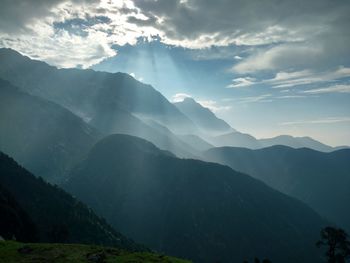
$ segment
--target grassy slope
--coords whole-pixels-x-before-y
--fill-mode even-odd
[[[121,263],[126,262],[131,262],[135,263],[140,262],[157,262],[180,263],[189,263],[189,261],[182,260],[170,257],[146,252],[142,252],[134,253],[115,248],[109,248],[97,246],[73,244],[61,244],[33,243],[27,244],[11,241],[0,241],[0,263],[29,263],[36,262],[65,263],[71,263],[96,262],[100,263],[119,262]]]

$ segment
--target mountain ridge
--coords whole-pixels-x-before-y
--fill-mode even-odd
[[[209,109],[203,106],[192,98],[186,98],[181,102],[174,102],[173,104],[182,112],[187,116],[201,129],[208,135],[219,134],[230,131],[230,130],[234,130],[228,123],[223,120],[219,118]]]
[[[350,198],[349,190],[350,186],[350,179],[349,175],[350,167],[348,160],[350,159],[350,149],[343,149],[331,152],[322,152],[307,148],[302,148],[296,149],[286,146],[277,145],[255,150],[243,148],[226,147],[213,148],[203,153],[204,159],[221,163],[229,166],[233,169],[246,173],[264,182],[268,185],[284,193],[297,198],[305,202],[323,216],[349,230],[350,214],[347,208]]]
[[[106,218],[113,225],[135,240],[145,244],[153,249],[175,256],[192,259],[196,262],[212,262],[216,260],[223,262],[242,262],[247,255],[255,255],[261,257],[269,257],[273,261],[295,262],[296,256],[299,262],[318,262],[318,253],[314,249],[314,243],[322,224],[328,224],[306,205],[274,190],[252,177],[234,171],[227,166],[188,159],[179,159],[173,156],[164,155],[159,149],[148,153],[141,150],[145,141],[126,135],[112,135],[99,141],[91,151],[87,159],[81,163],[73,170],[69,180],[65,185],[66,189],[86,202],[98,213]],[[128,140],[136,140],[140,147],[128,149],[130,143],[124,144]],[[271,240],[268,244],[262,240],[266,239]],[[97,193],[91,196],[91,192]],[[302,246],[299,242],[304,242]]]

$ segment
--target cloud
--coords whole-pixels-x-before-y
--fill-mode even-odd
[[[319,124],[330,124],[335,123],[350,122],[350,117],[328,117],[328,118],[312,120],[304,120],[298,121],[284,122],[279,124],[283,126],[288,125],[300,125]]]
[[[240,77],[242,78],[237,78],[232,80],[233,83],[227,86],[229,88],[235,88],[251,86],[251,85],[255,84],[255,79],[250,77]]]
[[[312,84],[326,82],[334,81],[350,77],[350,68],[341,67],[335,70],[322,72],[315,72],[310,70],[306,70],[293,72],[278,72],[274,78],[270,79],[264,81],[264,83],[271,85],[275,88],[285,88],[297,86],[302,85]]]
[[[203,107],[207,108],[213,112],[215,113],[230,110],[231,108],[231,106],[227,106],[219,105],[220,104],[216,101],[212,100],[198,100],[197,102],[203,106]]]
[[[350,85],[348,84],[344,85],[338,84],[340,85],[335,85],[323,88],[312,89],[303,91],[303,93],[314,94],[332,93],[350,93]]]
[[[0,3],[0,46],[12,48],[30,57],[42,60],[59,67],[81,67],[86,68],[118,53],[111,46],[116,45],[135,44],[140,36],[149,37],[157,32],[151,30],[142,29],[132,23],[128,22],[128,17],[136,12],[132,1],[128,0],[118,1],[100,0],[55,0],[51,1],[35,0],[21,1],[17,0],[11,1],[5,0]]]
[[[236,102],[242,104],[250,103],[263,102],[272,102],[273,95],[271,94],[264,94],[260,95],[254,96],[243,97],[232,99],[225,99],[226,102],[231,101]]]
[[[177,102],[181,102],[185,99],[188,98],[192,98],[192,96],[188,94],[184,93],[178,93],[174,95],[173,96],[171,101],[175,103]]]
[[[270,86],[274,88],[289,88],[297,86],[304,85],[323,83],[331,82],[341,80],[350,77],[350,68],[345,67],[341,67],[334,70],[317,72],[311,70],[307,70],[288,72],[283,71],[277,72],[273,78],[268,79],[256,80],[250,77],[242,77],[233,79],[233,83],[228,86],[233,88],[237,87],[259,85],[263,84]]]
[[[42,32],[37,32],[37,35],[27,36],[23,36],[19,39],[14,39],[10,38],[0,39],[0,46],[9,47],[15,49],[25,55],[38,59],[43,60],[53,65],[57,65],[61,67],[81,67],[86,68],[103,60],[104,58],[116,55],[116,51],[111,48],[109,44],[105,40],[106,34],[102,32],[92,32],[85,37],[69,34],[67,31],[61,30],[57,32],[52,32],[52,28],[43,26],[42,28]]]
[[[208,47],[212,45],[227,45],[231,44],[244,45],[260,45],[283,42],[289,42],[302,41],[324,29],[334,17],[335,13],[345,17],[348,6],[345,1],[341,4],[324,0],[311,0],[306,3],[300,0],[294,1],[284,1],[277,4],[274,0],[269,0],[262,2],[257,0],[247,1],[243,1],[220,0],[216,1],[208,0],[194,0],[186,1],[176,0],[168,1],[143,0],[134,2],[136,6],[146,16],[158,19],[154,25],[162,34],[163,39],[166,43],[184,46],[193,48],[204,47]]]
[[[138,38],[143,37],[152,40],[152,36],[159,36],[162,43],[194,49],[239,46],[249,51],[243,56],[232,51],[229,56],[236,64],[232,69],[239,74],[266,70],[295,71],[301,68],[324,67],[328,65],[346,65],[349,54],[350,37],[348,33],[350,22],[350,1],[311,0],[306,2],[301,0],[288,0],[277,3],[273,0],[260,1],[202,0],[123,0],[117,1],[113,0],[2,0],[0,6],[0,45],[15,48],[27,55],[34,55],[41,59],[62,67],[81,64],[85,67],[115,54],[110,47],[114,45],[136,44]],[[55,57],[53,52],[45,56],[41,54],[47,52],[48,47],[52,47],[60,56]],[[73,60],[77,58],[76,54],[90,53],[75,64]],[[212,55],[224,57],[227,50],[223,52],[218,51]],[[97,17],[105,17],[101,20],[93,19]],[[38,41],[47,44],[38,45]],[[53,46],[55,42],[59,43],[57,47]],[[97,55],[101,56],[98,60]]]
[[[282,44],[284,45],[279,45],[266,50],[260,50],[246,59],[233,66],[233,71],[240,74],[251,73],[259,71],[276,70],[300,67],[314,62],[325,51],[319,46],[310,46],[302,44]]]

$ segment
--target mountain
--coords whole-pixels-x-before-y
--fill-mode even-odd
[[[214,147],[214,146],[206,141],[200,137],[196,135],[190,134],[186,135],[178,135],[179,138],[183,141],[189,145],[193,148],[200,152],[203,151],[207,150]]]
[[[283,145],[288,146],[294,148],[308,148],[323,152],[330,152],[336,150],[335,148],[331,147],[309,137],[295,137],[287,135],[283,135],[275,137],[266,139],[260,139],[259,141],[262,145],[264,147],[269,147],[275,145]]]
[[[248,134],[243,133],[235,131],[233,132],[213,137],[212,137],[208,140],[214,145],[218,147],[225,146],[239,147],[255,149],[261,148],[261,145],[259,141],[254,137]]]
[[[32,96],[22,92],[8,82],[0,79],[0,150],[9,154],[19,161],[19,163],[38,176],[40,176],[52,182],[58,182],[62,181],[70,167],[80,160],[101,135],[98,132],[68,110],[56,104],[37,97]]]
[[[143,248],[118,233],[102,219],[98,217],[89,209],[83,204],[56,186],[51,185],[36,177],[20,166],[12,159],[0,152],[0,184],[8,192],[31,219],[36,227],[38,235],[38,241],[45,242],[59,242],[76,243],[97,244],[115,246],[131,250],[138,250]],[[21,216],[21,220],[28,220]],[[10,201],[14,207],[14,201]]]
[[[215,135],[230,132],[228,131],[233,131],[233,128],[227,123],[223,120],[218,118],[212,111],[198,103],[192,98],[186,98],[181,102],[177,102],[173,104],[178,108],[178,109],[192,120],[205,134],[210,135]]]
[[[142,139],[125,135],[111,135],[98,142],[90,152],[88,157],[72,171],[70,179],[63,187],[88,204],[99,214],[103,216],[115,227],[135,240],[157,251],[178,257],[191,259],[195,262],[242,262],[248,256],[268,257],[274,262],[320,262],[318,252],[315,251],[315,244],[322,226],[326,223],[312,210],[301,202],[280,193],[251,177],[234,171],[227,166],[188,159],[178,159]]]
[[[339,150],[329,153],[320,152],[305,148],[295,149],[284,146],[274,146],[272,147],[256,150],[237,148],[224,147],[211,149],[204,153],[204,159],[225,164],[238,171],[247,173],[256,178],[261,180],[270,186],[284,193],[297,198],[303,201],[309,205],[321,215],[336,223],[343,228],[350,230],[350,211],[348,208],[350,201],[350,149]]]
[[[89,70],[67,69],[58,69],[42,62],[29,59],[10,49],[0,49],[0,76],[7,80],[27,93],[33,94],[43,99],[52,101],[66,108],[92,126],[102,134],[124,133],[145,138],[163,149],[171,151],[181,157],[194,157],[198,152],[182,141],[172,132],[164,133],[152,127],[146,123],[150,120],[160,125],[164,125],[173,131],[180,132],[195,132],[197,129],[193,123],[159,93],[150,86],[137,81],[127,74],[119,73],[114,74]],[[33,170],[34,174],[41,175],[38,170]],[[14,155],[20,162],[22,160]]]
[[[105,134],[109,135],[117,133],[123,134],[127,134],[143,138],[153,143],[159,148],[170,151],[180,157],[193,157],[200,152],[187,144],[171,131],[157,122],[150,119],[146,119],[142,121],[135,116],[118,108],[114,108],[110,105],[106,105],[106,110],[99,112],[99,117],[92,119],[89,123]]]
[[[276,145],[282,145],[287,146],[293,148],[309,148],[318,151],[325,152],[329,152],[341,149],[349,148],[346,146],[332,147],[328,145],[322,143],[312,138],[308,137],[295,137],[288,135],[282,135],[271,138],[263,139],[258,139],[248,134],[243,133],[236,131],[216,136],[210,137],[208,139],[211,143],[217,147],[222,147],[226,146],[243,148],[254,149],[258,149],[265,148]]]
[[[193,123],[161,94],[149,85],[144,84],[136,80],[129,75],[124,73],[115,73],[97,72],[92,70],[70,69],[58,69],[43,62],[32,60],[24,56],[13,50],[4,48],[0,50],[0,78],[7,80],[24,91],[31,94],[53,101],[67,108],[87,121],[94,119],[99,118],[99,112],[104,112],[106,105],[111,105],[114,109],[118,108],[132,114],[136,114],[140,118],[151,118],[160,123],[166,126],[176,133],[194,133],[197,129]]]

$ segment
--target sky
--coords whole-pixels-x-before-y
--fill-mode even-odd
[[[234,0],[75,0],[0,0],[0,46],[12,48],[32,58],[41,60],[61,68],[74,67],[113,72],[126,72],[141,81],[152,85],[171,101],[179,101],[186,97],[192,97],[224,119],[239,131],[246,132],[260,138],[286,134],[297,136],[309,136],[331,145],[350,145],[350,1],[344,0]]]

